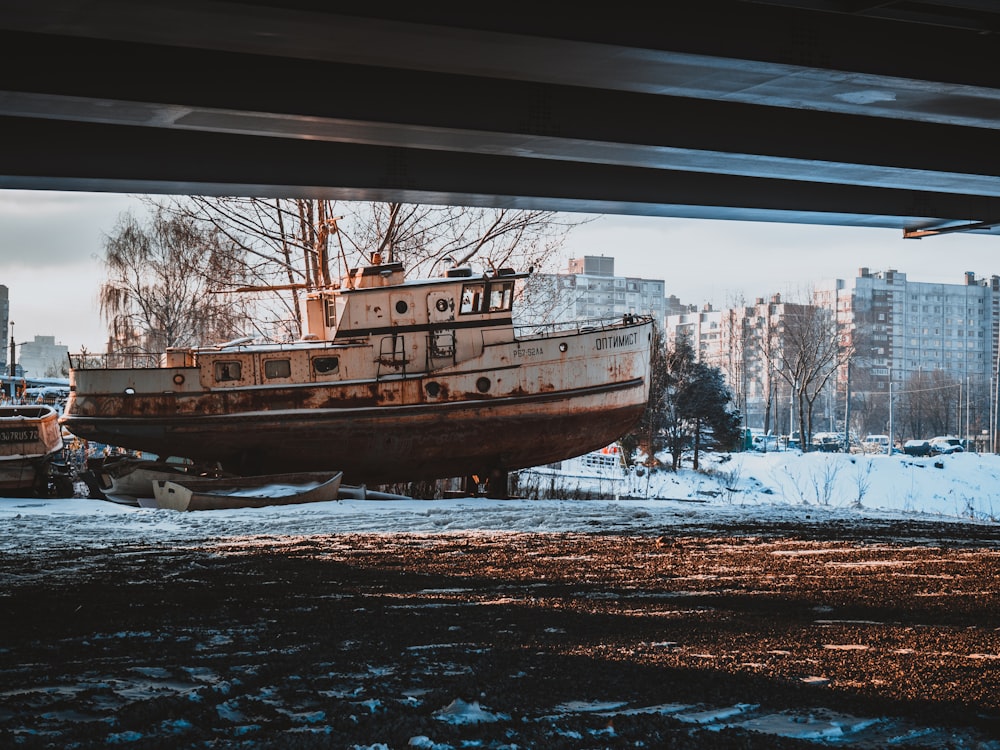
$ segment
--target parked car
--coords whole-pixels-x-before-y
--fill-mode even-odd
[[[926,456],[931,454],[932,450],[930,441],[925,439],[912,439],[906,441],[903,446],[903,452],[908,455],[915,456]]]
[[[754,435],[752,441],[754,451],[762,452],[771,452],[780,450],[780,444],[777,436],[773,435]]]
[[[840,452],[844,450],[844,434],[833,432],[821,432],[814,434],[812,441],[812,448],[815,451],[830,452]]]
[[[962,442],[958,437],[950,436],[938,436],[933,438],[929,441],[931,453],[936,455],[949,454],[965,451]]]
[[[868,434],[863,441],[862,446],[865,453],[877,453],[888,454],[890,442],[888,435],[880,434]]]

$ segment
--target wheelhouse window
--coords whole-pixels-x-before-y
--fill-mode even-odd
[[[490,284],[489,301],[489,312],[496,312],[509,311],[512,309],[514,284],[512,281]]]
[[[507,312],[512,309],[514,293],[514,281],[509,281],[488,283],[473,283],[463,285],[460,309],[460,314],[475,314],[499,312]]]
[[[477,284],[463,284],[460,310],[460,314],[472,314],[482,312],[482,306],[485,290],[485,285],[481,283]]]
[[[282,378],[288,378],[291,376],[290,359],[270,359],[264,361],[264,376],[269,379]]]
[[[216,361],[214,364],[214,370],[215,380],[219,382],[242,380],[242,363],[239,361]]]
[[[316,357],[312,359],[312,366],[315,373],[319,375],[325,375],[336,374],[339,370],[339,358],[334,356],[328,357]]]

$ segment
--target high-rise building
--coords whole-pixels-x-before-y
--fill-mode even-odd
[[[862,267],[854,280],[837,279],[817,285],[809,304],[788,304],[775,295],[767,302],[759,298],[753,306],[667,315],[666,324],[668,345],[687,334],[701,361],[721,368],[750,426],[773,429],[776,422],[785,426],[790,410],[790,387],[781,377],[780,364],[789,321],[801,320],[808,310],[825,311],[823,335],[834,338],[839,354],[831,360],[822,391],[813,404],[814,429],[841,430],[850,412],[846,400],[849,392],[855,413],[852,428],[864,420],[864,430],[911,432],[926,430],[969,433],[976,437],[997,423],[997,342],[1000,331],[1000,277],[978,278],[969,271],[958,284],[909,281],[906,274],[892,269],[878,273]],[[936,418],[923,421],[912,413],[921,402],[927,412],[936,398]],[[893,408],[909,412],[906,425],[892,427]]]
[[[994,358],[1000,300],[1000,276],[978,280],[972,272],[965,273],[962,283],[951,284],[910,281],[905,274],[892,269],[877,273],[861,267],[856,278],[848,282],[838,279],[816,287],[815,302],[835,311],[845,344],[853,345],[855,366],[868,371],[874,388],[888,390],[890,381],[896,385],[905,384],[915,373],[939,371],[960,382],[968,382],[987,390],[994,374]]]
[[[777,432],[785,429],[791,417],[791,386],[781,375],[778,364],[782,358],[786,321],[791,317],[801,318],[804,311],[814,309],[814,305],[784,302],[778,293],[767,299],[757,298],[753,305],[716,310],[707,304],[702,310],[667,315],[665,324],[666,344],[672,349],[680,337],[686,337],[696,352],[699,361],[717,368],[725,375],[736,405],[744,416],[746,426]]]
[[[7,286],[0,284],[0,335],[2,335],[2,345],[0,345],[0,371],[4,374],[8,374],[8,357],[10,336],[9,323],[9,291]]]
[[[657,322],[662,324],[666,307],[665,280],[615,276],[614,258],[605,256],[586,256],[570,260],[565,272],[542,275],[536,282],[533,297],[537,304],[545,294],[550,295],[550,300],[545,306],[552,309],[548,312],[549,318],[560,322],[565,321],[617,317],[629,314],[646,314],[654,316]]]
[[[854,280],[837,279],[816,288],[816,302],[834,310],[843,343],[851,349],[852,394],[884,394],[883,403],[897,406],[919,400],[945,402],[941,409],[946,418],[937,422],[935,431],[961,433],[963,437],[976,438],[995,433],[997,380],[997,337],[1000,332],[1000,277],[978,278],[971,272],[965,272],[961,283],[911,282],[906,274],[893,269],[877,272],[862,267]],[[843,385],[847,372],[839,374]]]

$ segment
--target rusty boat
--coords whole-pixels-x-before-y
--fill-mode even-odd
[[[61,461],[63,440],[58,421],[59,413],[54,407],[46,404],[32,405],[0,404],[0,496],[23,496],[27,495],[68,497],[73,494],[73,485],[67,469]]]
[[[61,423],[79,437],[136,450],[215,463],[236,475],[342,470],[345,482],[379,484],[458,477],[505,479],[508,471],[558,461],[606,446],[630,430],[647,404],[653,319],[643,315],[571,323],[517,326],[513,316],[518,283],[530,275],[509,269],[474,275],[470,268],[450,268],[443,277],[407,281],[401,263],[381,263],[350,269],[340,283],[302,294],[303,331],[299,341],[262,345],[246,339],[197,348],[169,349],[152,361],[139,362],[123,355],[106,355],[102,361],[71,356],[71,392]]]

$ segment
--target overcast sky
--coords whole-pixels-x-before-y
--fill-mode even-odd
[[[834,278],[853,279],[860,267],[901,270],[912,281],[962,283],[966,270],[980,277],[1000,274],[1000,237],[954,234],[920,240],[902,240],[902,231],[802,225],[616,216],[604,216],[573,230],[566,243],[565,256],[602,255],[615,257],[615,274],[666,280],[666,291],[688,304],[726,306],[742,298],[748,301],[773,294],[801,295],[818,282]],[[132,207],[140,216],[144,211],[137,198],[120,194],[0,190],[0,283],[8,286],[15,341],[30,341],[37,335],[50,335],[76,353],[82,347],[95,351],[104,349],[105,329],[97,308],[97,290],[103,276],[103,238],[112,232],[121,213]]]

